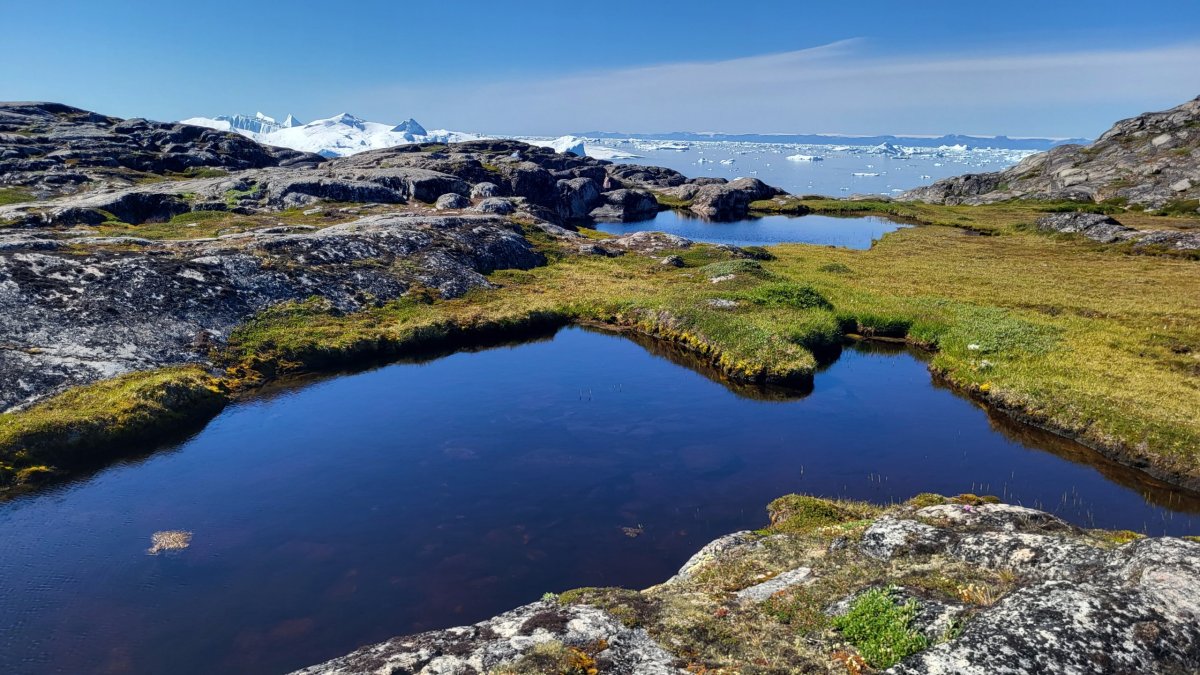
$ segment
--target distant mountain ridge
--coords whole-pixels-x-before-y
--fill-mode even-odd
[[[934,137],[884,135],[862,136],[820,134],[740,134],[697,132],[633,133],[591,131],[573,134],[586,138],[685,141],[701,142],[708,141],[793,144],[802,145],[833,145],[874,146],[884,144],[912,147],[934,147],[964,145],[973,148],[987,148],[1025,150],[1044,150],[1064,144],[1087,144],[1091,139],[1079,138],[1056,139],[1048,138],[1013,138],[1006,136],[983,136],[950,134]]]

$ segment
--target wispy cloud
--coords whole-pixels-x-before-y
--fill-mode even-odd
[[[862,42],[850,40],[802,50],[718,61],[672,63],[535,79],[390,88],[362,93],[354,103],[362,109],[420,115],[432,125],[510,133],[555,133],[598,129],[636,131],[703,130],[750,132],[940,133],[949,131],[1053,135],[1096,134],[1115,117],[1179,103],[1200,93],[1200,43],[1147,48],[1034,53],[942,54],[899,57],[867,53]]]

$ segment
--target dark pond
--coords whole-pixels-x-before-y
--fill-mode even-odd
[[[1048,508],[1080,524],[1174,533],[1197,532],[1199,503],[1095,457],[1083,448],[1032,430],[1002,424],[968,401],[932,384],[923,362],[905,352],[853,347],[817,376],[810,396],[790,399],[787,392],[729,388],[626,338],[567,328],[549,340],[450,356],[422,364],[397,364],[317,382],[230,407],[189,441],[69,484],[0,505],[0,673],[274,673],[308,665],[397,634],[472,622],[554,591],[584,585],[650,585],[670,575],[696,548],[722,533],[764,525],[767,500],[794,491],[886,501],[923,491],[996,493],[1016,502]],[[147,556],[151,532],[170,529],[194,531],[191,548],[171,554]],[[631,539],[620,528],[641,525],[645,534]]]
[[[909,225],[879,217],[835,217],[820,215],[807,215],[799,217],[776,215],[757,217],[731,222],[717,222],[698,218],[679,211],[665,209],[649,220],[627,223],[595,223],[596,230],[618,235],[647,230],[666,232],[697,241],[738,246],[764,246],[785,243],[800,243],[835,246],[858,249],[867,249],[885,234]]]

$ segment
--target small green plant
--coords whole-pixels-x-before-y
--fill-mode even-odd
[[[869,589],[854,601],[846,614],[833,618],[833,626],[841,631],[846,640],[855,646],[870,666],[879,669],[889,668],[908,656],[929,647],[929,639],[913,628],[912,623],[918,608],[917,602],[911,599],[901,605],[896,602],[897,589],[893,587]]]
[[[543,602],[556,603],[559,601],[559,596],[552,592],[547,592],[542,595],[541,599]]]

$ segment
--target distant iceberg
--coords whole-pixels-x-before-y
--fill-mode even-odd
[[[641,157],[639,155],[589,142],[585,139],[573,136],[564,136],[553,139],[548,139],[540,137],[520,137],[516,139],[533,145],[551,148],[560,153],[571,153],[581,157],[585,156],[603,160],[630,159]]]
[[[412,118],[398,125],[369,122],[348,113],[342,113],[329,118],[315,120],[305,124],[289,114],[282,124],[260,112],[253,116],[243,115],[221,116],[210,118],[199,117],[182,120],[182,123],[236,132],[264,144],[320,154],[327,157],[347,156],[359,152],[415,143],[436,143],[459,142],[483,138],[476,134],[444,130],[427,130]]]
[[[797,162],[810,162],[823,161],[823,157],[816,155],[793,154],[786,157],[787,160]]]

